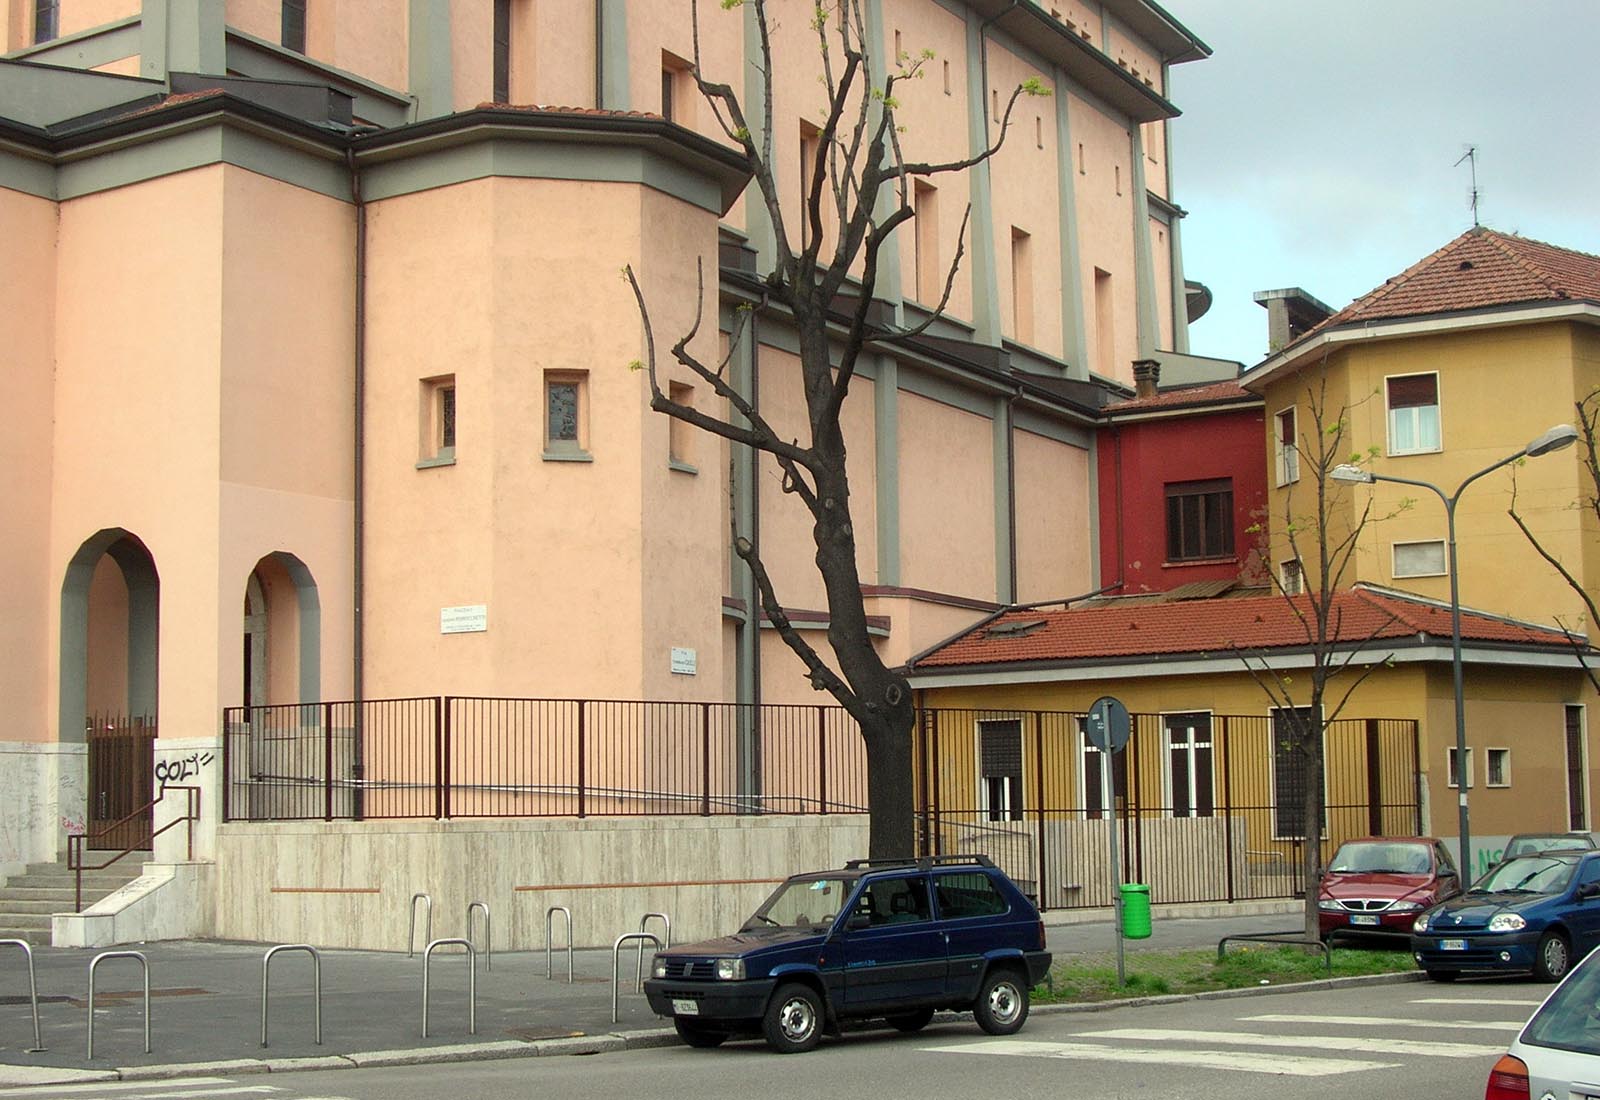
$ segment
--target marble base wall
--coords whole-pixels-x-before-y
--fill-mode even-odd
[[[27,864],[64,860],[67,835],[84,831],[87,754],[83,744],[0,741],[0,878],[18,874]]]
[[[104,947],[119,944],[212,936],[215,865],[202,862],[145,863],[140,878],[118,889],[82,912],[52,915],[52,945],[56,947]]]
[[[834,867],[866,854],[868,833],[865,815],[822,817],[780,816],[624,819],[246,823],[225,823],[216,831],[215,918],[212,934],[221,938],[405,951],[413,894],[432,898],[432,938],[465,937],[469,904],[480,900],[490,907],[495,951],[543,949],[547,908],[560,905],[572,910],[574,943],[580,947],[610,946],[623,932],[638,931],[643,914],[658,912],[669,915],[674,943],[733,931],[780,880],[797,871]],[[423,905],[418,903],[417,949],[424,945]],[[555,943],[564,946],[563,922],[556,916]]]

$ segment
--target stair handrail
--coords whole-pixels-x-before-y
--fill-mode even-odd
[[[101,870],[109,867],[133,852],[145,850],[148,845],[152,851],[154,838],[181,823],[188,825],[187,838],[188,859],[193,860],[194,823],[200,819],[200,787],[163,784],[160,792],[149,802],[120,819],[93,833],[69,834],[67,838],[68,867],[75,875],[75,912],[82,912],[82,874],[84,870]],[[84,854],[86,841],[104,836],[136,818],[143,817],[153,821],[154,808],[169,792],[184,791],[186,797],[185,812],[158,829],[152,828],[147,834],[137,838],[139,843],[131,845],[102,863],[92,866],[84,866]]]

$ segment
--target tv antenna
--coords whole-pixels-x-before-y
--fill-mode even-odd
[[[1471,188],[1469,192],[1469,202],[1472,213],[1474,228],[1479,227],[1479,204],[1481,193],[1476,181],[1476,155],[1477,149],[1475,145],[1468,144],[1462,157],[1458,159],[1454,166],[1459,166],[1463,161],[1468,162],[1471,175]]]

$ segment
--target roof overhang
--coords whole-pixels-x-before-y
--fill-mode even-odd
[[[907,677],[913,689],[1089,682],[1249,673],[1241,653],[1186,654],[1125,660],[1097,659],[1074,662],[1025,662],[911,670]],[[1571,650],[1463,644],[1463,663],[1482,666],[1579,672],[1583,667]],[[1389,663],[1396,665],[1451,664],[1451,646],[1431,640],[1420,645],[1410,638],[1399,645],[1371,645],[1353,662],[1356,667]],[[1281,651],[1264,656],[1273,669],[1288,670],[1312,668],[1314,656],[1306,651]]]
[[[1366,342],[1552,322],[1568,322],[1600,326],[1600,303],[1580,300],[1517,304],[1487,309],[1349,323],[1317,332],[1248,369],[1239,379],[1241,386],[1256,389],[1321,359],[1332,351]]]

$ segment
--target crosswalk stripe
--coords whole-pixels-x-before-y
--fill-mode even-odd
[[[171,1096],[176,1094],[154,1092],[168,1086],[157,1081],[126,1082],[109,1081],[55,1086],[50,1091],[50,1100],[69,1100],[73,1097],[118,1096],[120,1100],[133,1100],[124,1094],[135,1093]],[[171,1081],[171,1087],[224,1086],[234,1084],[231,1079],[212,1077],[195,1077]],[[42,1100],[38,1086],[0,1089],[0,1099],[16,1097],[31,1100]]]
[[[1393,1018],[1360,1016],[1273,1014],[1242,1017],[1249,1022],[1300,1023],[1313,1023],[1346,1026],[1367,1026],[1404,1027],[1457,1030],[1519,1031],[1527,1021],[1484,1021],[1428,1020],[1409,1018]]]
[[[1495,1006],[1535,1007],[1543,1003],[1542,999],[1485,998],[1475,997],[1461,997],[1455,998],[1435,997],[1433,998],[1414,998],[1409,1003],[1418,1004],[1461,1004]]]
[[[1400,1064],[1347,1059],[1299,1057],[1278,1054],[1258,1054],[1241,1051],[1212,1051],[1148,1047],[1120,1047],[1089,1043],[988,1040],[974,1043],[921,1048],[929,1052],[977,1055],[990,1055],[1169,1064],[1278,1075],[1317,1077],[1395,1067]]]
[[[174,1100],[174,1098],[205,1098],[235,1095],[253,1094],[257,1095],[284,1092],[284,1088],[267,1085],[237,1086],[222,1088],[191,1088],[183,1090],[143,1094],[140,1100],[147,1096],[151,1100]],[[192,1081],[180,1081],[175,1084],[192,1085]]]
[[[1270,1034],[1167,1029],[1122,1028],[1082,1033],[1084,1038],[1211,1043],[1229,1046],[1301,1047],[1362,1053],[1418,1056],[1469,1057],[1502,1054],[1505,1048],[1503,1044],[1487,1045],[1416,1040],[1336,1036],[1274,1035]]]

